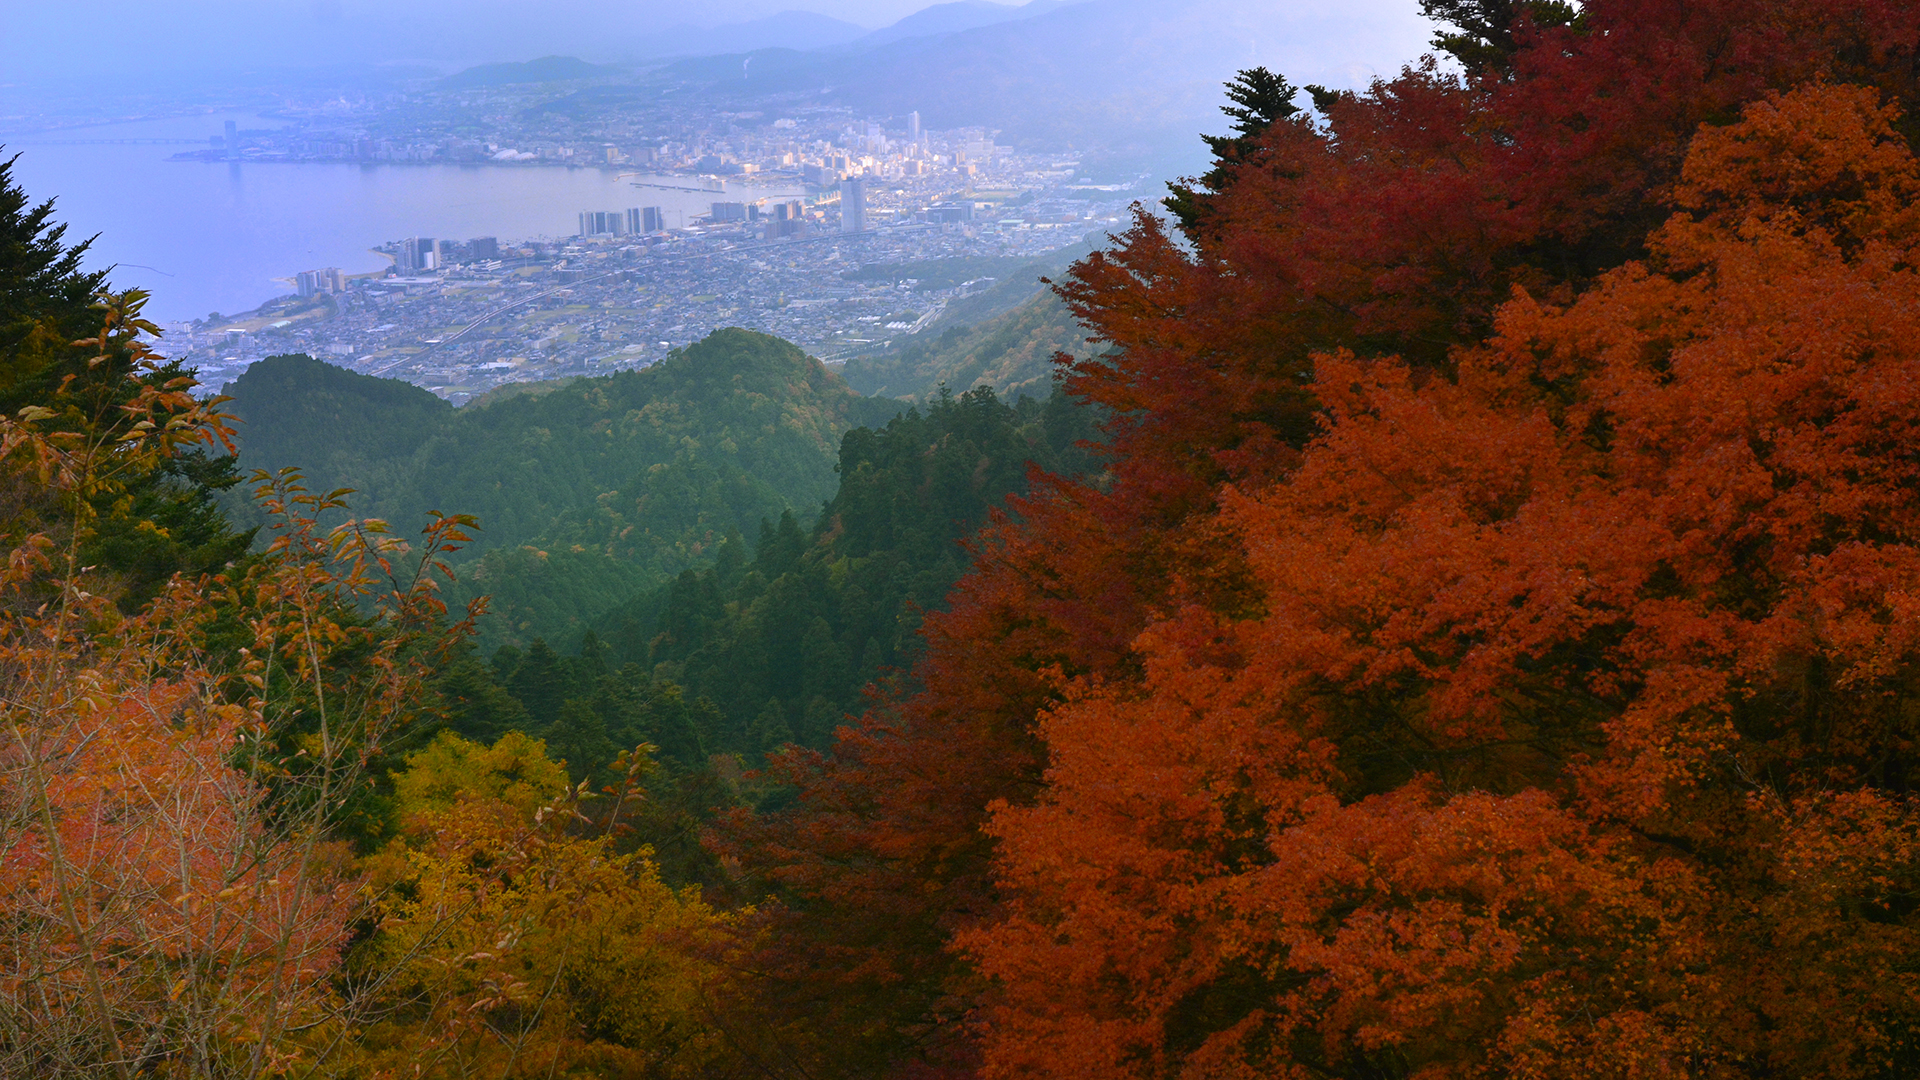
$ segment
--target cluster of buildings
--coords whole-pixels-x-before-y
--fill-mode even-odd
[[[1034,269],[1029,261],[1115,227],[1135,195],[1130,185],[1093,184],[1073,151],[1015,150],[980,128],[930,130],[919,115],[864,119],[841,107],[786,102],[730,113],[664,94],[635,103],[611,96],[587,108],[542,112],[550,88],[495,87],[449,92],[428,89],[345,116],[333,103],[308,115],[288,106],[277,131],[224,131],[201,156],[249,161],[487,162],[499,165],[564,164],[609,170],[634,190],[629,204],[578,209],[573,237],[509,243],[488,236],[462,240],[415,236],[381,246],[393,265],[378,273],[351,276],[331,267],[299,273],[294,293],[241,317],[176,327],[166,339],[214,387],[268,354],[303,351],[367,373],[406,379],[460,402],[502,383],[642,367],[720,327],[742,326],[782,336],[829,362],[885,349],[934,325],[953,300],[994,285],[992,274],[937,285],[873,278],[872,267],[997,258],[1010,276]]]
[[[177,155],[187,159],[263,162],[351,162],[375,164],[559,165],[651,174],[789,182],[827,191],[850,177],[895,187],[934,184],[952,190],[1005,183],[1009,173],[1056,168],[1073,155],[1035,154],[996,144],[994,131],[975,127],[932,131],[917,112],[890,118],[858,117],[842,106],[786,104],[733,112],[716,111],[695,96],[614,95],[571,103],[566,111],[546,110],[556,88],[537,84],[450,90],[427,84],[409,93],[344,109],[337,99],[305,106],[289,102],[272,116],[278,127],[242,130],[229,121],[204,150]]]
[[[214,390],[265,356],[300,351],[364,373],[405,379],[461,403],[501,384],[644,367],[722,327],[742,326],[790,339],[829,363],[886,349],[934,325],[954,300],[1017,278],[1038,291],[1036,261],[1118,222],[1123,205],[1102,205],[1092,221],[946,228],[911,222],[843,232],[839,219],[807,236],[768,238],[767,227],[794,220],[795,199],[765,206],[790,216],[703,223],[650,236],[615,233],[511,244],[488,237],[462,241],[414,237],[382,247],[395,263],[389,270],[351,277],[331,268],[300,274],[300,290],[243,316],[171,328],[165,341]],[[886,267],[976,266],[984,256],[1003,269],[958,281],[895,277]]]
[[[763,198],[751,201],[713,201],[707,213],[695,216],[692,224],[745,227],[754,238],[767,241],[818,235],[829,223],[829,212],[798,198]],[[624,210],[587,210],[579,213],[577,236],[585,239],[637,237],[662,239],[676,230],[665,207],[635,207]],[[837,229],[844,232],[864,231],[863,197],[859,192],[859,181],[846,181],[843,186]],[[845,190],[850,184],[855,190],[850,197]]]
[[[338,268],[326,268],[318,270],[305,271],[298,274],[295,280],[297,295],[301,298],[310,298],[320,295],[332,295],[345,292],[348,287],[349,278]]]
[[[669,230],[666,211],[661,206],[605,211],[582,211],[579,216],[579,230],[577,235],[585,237],[642,235],[663,233]]]

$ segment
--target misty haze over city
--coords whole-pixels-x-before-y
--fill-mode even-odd
[[[30,194],[58,197],[56,218],[95,239],[87,263],[155,294],[148,312],[170,326],[169,346],[216,386],[276,351],[307,351],[356,369],[414,381],[458,403],[501,383],[643,366],[729,323],[785,335],[832,363],[888,353],[957,325],[965,296],[996,286],[1022,302],[1039,291],[1039,273],[1123,225],[1132,203],[1155,207],[1167,181],[1204,170],[1226,83],[1245,67],[1268,66],[1300,85],[1356,90],[1416,59],[1433,31],[1413,1],[1037,0],[1022,6],[971,0],[921,7],[892,0],[834,0],[809,9],[731,0],[696,8],[671,3],[317,0],[279,3],[107,4],[85,8],[8,0],[0,49],[0,133]],[[865,266],[971,265],[975,271],[906,304],[848,280]],[[523,298],[564,288],[594,298],[592,319],[534,319]]]
[[[119,0],[79,6],[8,0],[0,6],[6,32],[0,43],[0,81],[67,89],[101,78],[132,84],[156,71],[174,76],[195,72],[208,79],[353,65],[466,65],[563,53],[598,62],[621,62],[665,55],[732,51],[781,44],[802,48],[847,44],[924,10],[926,29],[958,28],[1023,13],[1020,5],[972,0],[930,6],[913,0],[827,0],[809,5],[786,0],[725,0],[697,5],[650,0],[547,0],[536,4],[497,0],[274,0],[194,0],[156,4]],[[1199,2],[1079,0],[1102,9],[1096,18],[1126,36],[1144,37],[1167,25],[1202,27],[1249,59],[1312,55],[1331,64],[1406,62],[1418,54],[1432,30],[1413,3],[1395,0],[1258,2],[1217,0]],[[1025,14],[1069,5],[1041,0]],[[1222,74],[1188,69],[1182,77]]]

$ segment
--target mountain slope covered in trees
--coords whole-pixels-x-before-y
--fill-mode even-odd
[[[463,658],[442,679],[447,725],[461,736],[489,743],[509,732],[538,737],[574,778],[605,784],[616,750],[644,741],[655,746],[663,769],[648,782],[649,809],[634,823],[670,879],[732,890],[734,884],[698,840],[715,813],[780,797],[780,784],[738,775],[787,743],[824,748],[838,726],[862,708],[869,685],[891,685],[906,675],[919,653],[918,628],[926,613],[944,608],[949,590],[972,562],[965,543],[991,514],[1027,492],[1034,468],[1087,475],[1101,468],[1099,457],[1080,443],[1093,434],[1092,414],[1064,397],[1008,405],[984,388],[909,411],[879,429],[854,429],[842,441],[839,490],[808,534],[789,513],[762,525],[754,543],[735,533],[720,546],[711,568],[685,570],[669,584],[637,594],[598,620],[575,652],[536,638],[527,647],[502,646],[485,663]]]
[[[834,455],[842,432],[893,415],[898,405],[864,399],[790,344],[748,331],[726,329],[643,371],[569,381],[537,394],[519,394],[457,410],[409,384],[360,376],[305,357],[280,357],[254,365],[230,386],[243,469],[301,468],[311,490],[355,489],[351,510],[407,531],[433,510],[475,515],[482,531],[466,579],[494,596],[496,618],[483,622],[487,641],[576,638],[586,622],[614,600],[702,561],[728,535],[793,510],[808,518],[833,492]]]
[[[938,609],[971,560],[963,544],[1009,498],[1027,494],[1030,470],[1078,475],[1098,470],[1098,460],[1079,444],[1096,435],[1091,414],[1063,396],[1007,405],[984,386],[961,396],[939,396],[878,428],[854,430],[843,439],[839,489],[807,536],[790,514],[762,528],[750,562],[738,537],[722,549],[712,569],[684,571],[670,584],[633,599],[601,619],[597,630],[616,658],[636,662],[718,706],[740,734],[727,745],[751,759],[788,741],[823,747],[847,714],[860,711],[863,687],[909,669],[918,652],[918,628],[924,613]]]
[[[925,401],[938,395],[942,387],[961,389],[984,385],[1013,400],[1023,395],[1043,398],[1052,393],[1056,354],[1080,355],[1094,350],[1068,308],[1051,292],[1042,292],[1009,311],[969,324],[954,323],[926,340],[914,338],[888,354],[850,359],[842,372],[849,384],[866,393]]]
[[[867,265],[841,275],[850,280],[911,283],[915,290],[946,289],[973,282],[977,290],[948,301],[941,313],[916,335],[900,339],[885,353],[850,358],[840,371],[849,384],[861,393],[926,402],[948,389],[956,394],[984,384],[1011,402],[1023,395],[1045,398],[1052,392],[1054,354],[1092,351],[1073,319],[1046,284],[1106,241],[1096,232],[1073,244],[1038,258],[978,257]]]
[[[1920,1063],[1920,8],[1892,0],[1429,0],[1451,57],[1354,96],[1317,91],[1311,116],[1274,72],[1243,72],[1213,169],[1064,278],[1061,296],[1107,350],[1078,358],[1044,408],[969,393],[841,437],[839,492],[811,536],[789,516],[615,613],[571,657],[539,640],[478,660],[433,587],[466,526],[443,520],[423,550],[316,524],[329,500],[276,492],[270,549],[129,604],[94,590],[93,524],[144,512],[122,493],[220,426],[207,404],[163,383],[131,319],[106,334],[98,382],[65,381],[0,423],[9,491],[39,485],[46,516],[11,520],[0,570],[0,686],[12,741],[0,760],[1,1074],[255,1080],[293,1075],[705,1080],[1248,1080],[1253,1077],[1718,1080],[1905,1080]],[[802,736],[891,650],[912,669],[880,681],[856,720],[748,768],[798,712]],[[1080,407],[1104,418],[1097,470],[1070,460]],[[915,604],[942,592],[906,649]]]

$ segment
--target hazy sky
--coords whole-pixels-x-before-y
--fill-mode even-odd
[[[915,0],[621,0],[86,0],[0,0],[0,82],[89,69],[105,64],[124,71],[131,64],[168,70],[187,64],[246,67],[416,58],[457,64],[490,59],[524,59],[549,51],[592,54],[606,60],[630,53],[649,30],[679,25],[718,25],[798,8],[872,27],[886,25],[927,5]]]
[[[418,60],[446,67],[564,52],[595,60],[617,60],[643,53],[647,34],[675,26],[723,24],[799,8],[877,28],[929,5],[923,0],[550,0],[0,0],[0,85],[159,82],[196,75],[215,81],[225,72],[260,72],[287,67]],[[1427,34],[1414,0],[1271,0],[1271,10],[1330,9],[1377,22],[1384,16],[1398,25],[1420,23],[1419,36]],[[1208,0],[1166,0],[1170,8],[1206,6]]]

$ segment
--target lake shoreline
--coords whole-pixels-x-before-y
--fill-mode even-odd
[[[288,291],[279,281],[307,270],[337,267],[351,276],[383,272],[392,262],[369,249],[413,236],[460,240],[478,237],[555,240],[574,236],[581,211],[659,206],[675,226],[708,212],[712,202],[742,195],[807,197],[807,186],[781,178],[732,178],[723,190],[694,188],[691,175],[564,163],[312,162],[263,159],[212,162],[170,160],[175,146],[116,144],[115,139],[182,139],[217,129],[228,116],[202,114],[159,121],[96,126],[93,139],[19,148],[16,176],[33,202],[55,199],[55,216],[76,240],[98,235],[85,260],[88,270],[112,269],[113,288],[144,288],[152,294],[148,312],[156,322],[177,324],[204,318],[210,311],[250,311]]]

